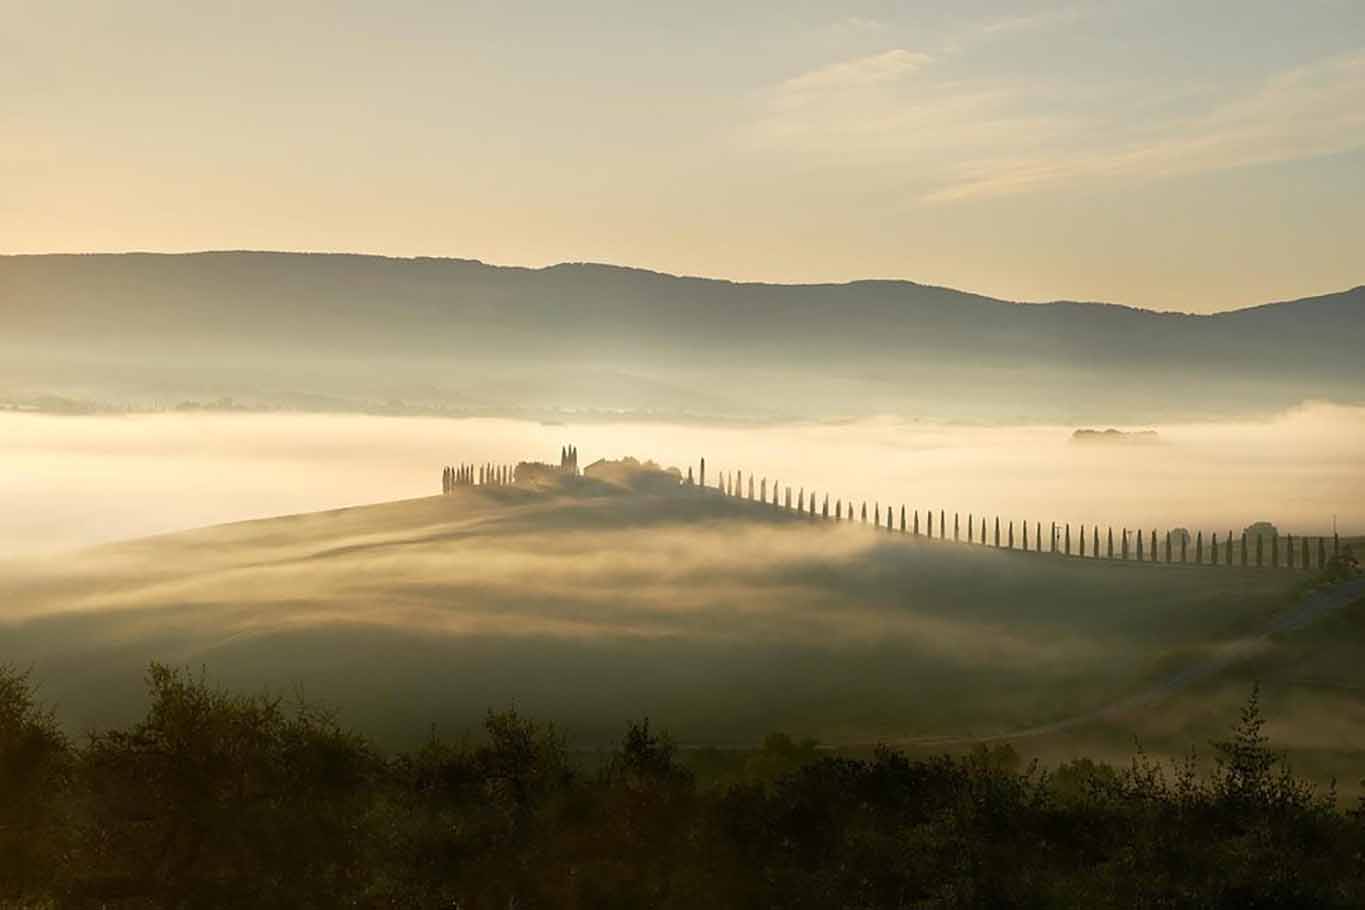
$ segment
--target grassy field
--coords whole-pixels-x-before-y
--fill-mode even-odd
[[[1176,759],[1193,749],[1207,759],[1211,739],[1224,736],[1254,686],[1259,686],[1271,747],[1286,754],[1295,771],[1324,783],[1335,780],[1340,793],[1353,799],[1365,794],[1365,670],[1359,658],[1365,646],[1365,600],[1364,596],[1308,626],[1275,634],[1239,662],[1148,709],[1109,721],[1092,723],[1054,735],[1016,740],[1014,744],[1021,754],[1050,762],[1081,754],[1121,762],[1138,747],[1154,755]]]
[[[643,495],[587,484],[571,492],[467,487],[454,495],[222,526],[88,550],[60,559],[0,567],[0,660],[29,668],[73,730],[124,721],[144,708],[138,671],[151,659],[195,667],[233,688],[321,695],[357,728],[395,745],[410,745],[435,725],[449,736],[475,728],[485,709],[510,706],[563,723],[578,744],[615,741],[626,720],[648,714],[685,744],[744,745],[775,729],[836,744],[932,735],[1001,733],[1069,716],[1118,698],[1181,658],[1258,628],[1287,605],[1306,579],[1298,573],[1125,564],[992,550],[796,518],[763,505],[706,495]]]

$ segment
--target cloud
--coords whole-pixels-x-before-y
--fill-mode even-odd
[[[816,166],[878,168],[905,174],[905,182],[922,201],[945,203],[1038,191],[1076,180],[1161,178],[1334,154],[1365,146],[1365,53],[1319,60],[1273,74],[1248,90],[1198,97],[1204,108],[1190,111],[1187,95],[1178,112],[1146,119],[1130,115],[1143,105],[1184,94],[1178,87],[1154,86],[1148,81],[1100,87],[1057,81],[947,78],[937,72],[938,57],[900,49],[823,66],[776,85],[748,137],[759,150],[792,155]]]
[[[780,84],[776,92],[779,102],[799,101],[814,95],[834,94],[898,81],[931,62],[929,55],[898,48],[879,53],[838,62],[805,72]]]
[[[1064,153],[1010,159],[985,157],[962,164],[955,175],[925,197],[928,201],[953,201],[1029,191],[1071,180],[1101,178],[1158,178],[1300,159],[1343,152],[1365,145],[1365,54],[1316,62],[1271,77],[1253,93],[1229,99],[1201,115],[1168,121],[1147,137],[1081,153]]]

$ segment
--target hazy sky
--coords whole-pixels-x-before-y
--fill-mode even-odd
[[[430,2],[102,0],[0,1],[0,252],[254,247],[460,256],[516,265],[592,259],[695,274],[786,282],[896,276],[1016,298],[1100,298],[1153,308],[1210,310],[1335,290],[1363,283],[1359,216],[1365,209],[1365,4],[1358,0],[1284,0],[1021,3],[782,2]]]

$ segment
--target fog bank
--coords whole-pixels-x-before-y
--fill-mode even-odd
[[[515,420],[399,418],[361,416],[172,414],[117,417],[60,417],[0,413],[0,553],[25,555],[230,521],[429,495],[438,492],[441,464],[557,457],[560,444],[576,443],[583,462],[630,454],[684,467],[706,456],[710,474],[738,469],[834,497],[1030,520],[1156,528],[1185,526],[1223,533],[1265,519],[1294,534],[1330,534],[1334,514],[1345,534],[1365,530],[1365,409],[1311,404],[1264,422],[1158,425],[1159,444],[1075,443],[1070,426],[962,426],[888,419],[813,424],[709,426],[630,422],[553,426]]]

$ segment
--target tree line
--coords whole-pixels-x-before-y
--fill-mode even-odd
[[[1256,522],[1235,536],[1230,529],[1222,538],[1214,531],[1206,544],[1203,530],[1192,536],[1184,529],[1171,529],[1163,535],[1164,549],[1159,545],[1158,530],[1107,526],[1102,537],[1100,525],[1079,525],[1073,538],[1071,523],[1050,522],[1045,541],[1043,521],[1020,520],[1016,528],[1015,520],[983,515],[952,513],[933,509],[919,510],[900,505],[898,525],[895,506],[873,502],[869,518],[869,503],[835,499],[831,508],[830,495],[794,488],[738,471],[715,474],[715,491],[727,497],[753,501],[812,518],[859,523],[912,536],[1073,557],[1157,563],[1334,571],[1350,576],[1360,565],[1350,545],[1343,546],[1339,534],[1317,537],[1282,535],[1267,522]],[[706,460],[702,458],[696,480],[690,466],[683,486],[708,490]]]
[[[1227,738],[1211,744],[1212,763],[1192,757],[1169,767],[1139,755],[1125,768],[1078,758],[1048,771],[1023,763],[1009,746],[980,747],[966,755],[913,758],[889,747],[849,756],[776,734],[750,750],[680,750],[646,719],[627,725],[619,744],[607,752],[573,752],[561,730],[511,710],[488,713],[479,737],[454,742],[435,736],[414,752],[389,755],[315,706],[222,691],[186,671],[153,665],[147,675],[148,709],[136,722],[73,742],[61,731],[24,674],[0,665],[0,906],[66,908],[394,908],[695,908],[1258,907],[1355,908],[1365,905],[1365,815],[1295,776],[1267,742],[1255,691]]]

